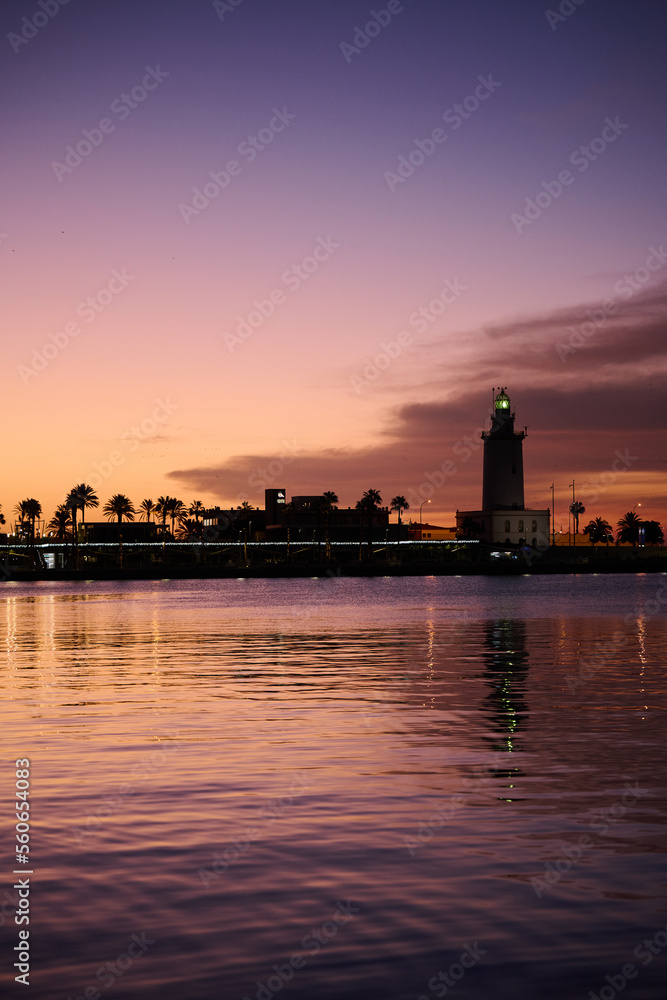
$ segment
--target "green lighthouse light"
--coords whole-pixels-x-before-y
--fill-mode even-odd
[[[495,410],[510,410],[510,401],[509,397],[504,390],[501,390],[495,399]]]

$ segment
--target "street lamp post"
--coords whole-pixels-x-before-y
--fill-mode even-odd
[[[425,500],[420,504],[419,513],[420,521],[419,519],[420,527],[420,542],[422,539],[422,508],[425,503],[431,503],[430,499]]]
[[[552,529],[551,534],[552,538],[551,540],[552,548],[555,544],[555,496],[554,492],[556,484],[552,483],[550,488],[552,493]]]

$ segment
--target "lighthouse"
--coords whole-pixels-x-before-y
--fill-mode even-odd
[[[515,414],[511,408],[510,398],[503,387],[495,397],[491,429],[482,433],[482,438],[484,442],[482,506],[484,510],[524,508],[523,460],[522,445],[526,434],[525,430],[518,432],[514,430]]]
[[[512,548],[545,549],[549,544],[550,512],[548,508],[525,508],[523,462],[523,442],[527,433],[526,428],[515,430],[515,413],[505,386],[494,395],[490,429],[482,432],[483,448],[482,509],[456,511],[457,537]]]

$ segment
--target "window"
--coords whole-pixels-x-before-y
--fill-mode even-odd
[[[511,544],[510,539],[508,536],[505,541],[505,544]]]
[[[537,521],[538,520],[534,519],[532,521],[532,531],[535,532],[538,530]]]
[[[518,525],[518,530],[519,532],[523,532],[524,528],[524,524],[523,520],[519,520]]]
[[[509,519],[508,519],[506,520],[505,521],[505,531],[508,532],[511,530],[511,527]]]
[[[532,547],[535,548],[537,547],[537,541],[536,537],[533,537],[532,540]]]

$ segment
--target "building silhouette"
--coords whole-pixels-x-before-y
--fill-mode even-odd
[[[456,512],[457,532],[460,537],[475,537],[494,545],[545,547],[549,544],[550,509],[529,509],[525,508],[522,445],[528,429],[515,431],[515,414],[512,410],[509,396],[503,387],[495,397],[490,430],[484,432],[482,503],[481,509]]]

